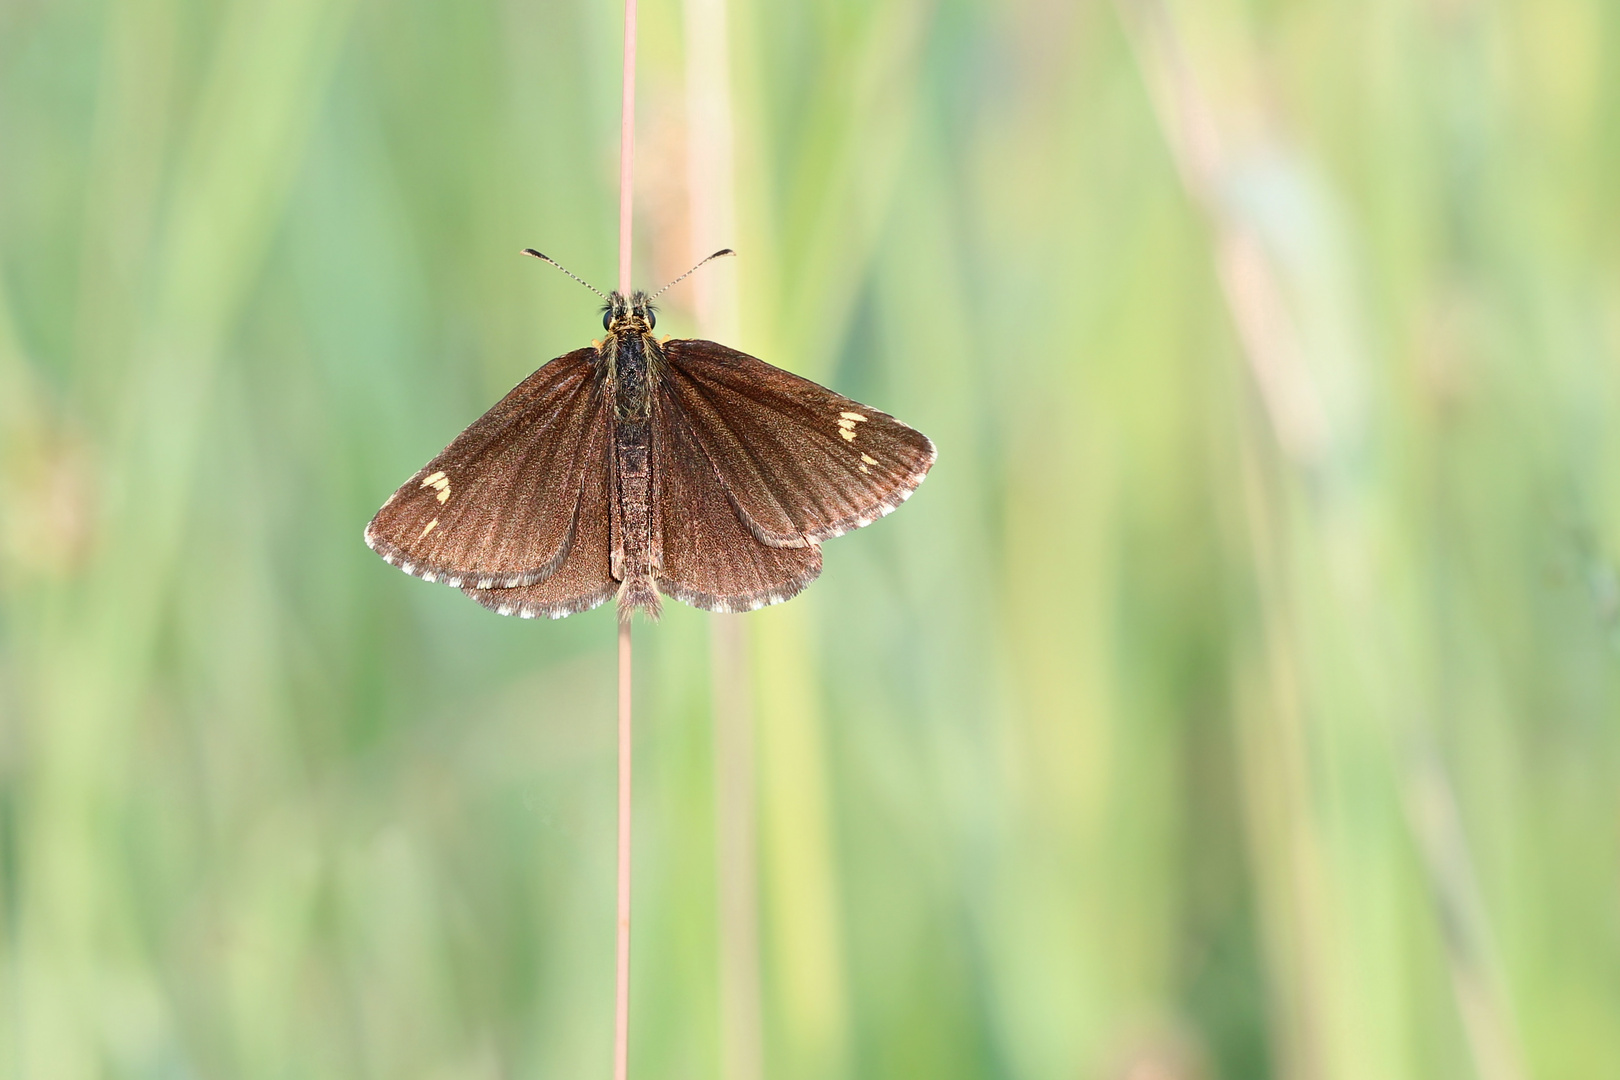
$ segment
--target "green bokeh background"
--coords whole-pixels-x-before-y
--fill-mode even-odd
[[[906,418],[936,440],[940,463],[901,514],[828,545],[823,579],[793,603],[743,618],[744,676],[713,685],[714,617],[672,604],[660,625],[637,627],[637,904],[632,1075],[680,1079],[1620,1077],[1620,426],[1620,7],[1583,0],[1132,3],[729,0],[736,235],[693,236],[687,212],[687,17],[678,0],[643,3],[637,278],[661,283],[716,246],[737,246],[738,346]],[[595,298],[516,251],[534,244],[600,284],[614,279],[620,10],[612,0],[23,0],[0,11],[0,1076],[24,1078],[526,1078],[608,1076],[612,1025],[615,627],[610,609],[545,624],[504,619],[383,565],[359,539],[387,493],[527,371],[598,334]],[[756,793],[754,864],[725,855],[727,787]],[[752,762],[716,759],[714,703],[745,700]],[[692,333],[691,292],[674,292],[659,329]],[[757,901],[757,940],[727,904]]]

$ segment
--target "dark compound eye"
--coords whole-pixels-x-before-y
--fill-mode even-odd
[[[610,309],[604,311],[602,319],[604,330],[609,330],[612,322],[612,311]]]
[[[646,308],[646,316],[649,329],[656,327],[656,317],[655,313],[651,307]]]

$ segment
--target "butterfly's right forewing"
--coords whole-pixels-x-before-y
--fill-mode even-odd
[[[758,540],[776,547],[799,547],[867,525],[899,506],[919,486],[935,460],[934,446],[925,436],[894,418],[737,350],[705,340],[672,340],[662,346],[669,362],[665,385],[718,474],[727,495]]]
[[[511,587],[535,584],[553,574],[568,556],[587,475],[603,470],[608,436],[607,419],[593,364],[595,349],[585,348],[558,357],[529,376],[395,492],[366,528],[365,541],[388,561],[417,576],[470,587]]]

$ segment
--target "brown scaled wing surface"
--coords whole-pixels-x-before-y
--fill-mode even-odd
[[[705,340],[667,341],[653,404],[652,488],[656,586],[672,598],[713,611],[749,610],[788,599],[803,589],[821,570],[820,540],[860,527],[894,510],[921,483],[936,457],[930,440],[891,417],[745,354]],[[610,571],[617,515],[609,403],[592,386],[592,350],[579,350],[551,362],[525,381],[395,494],[366,531],[368,544],[412,574],[455,584],[480,603],[503,614],[558,617],[597,606],[617,591]],[[444,535],[447,509],[466,489],[469,499]],[[440,501],[438,479],[447,479],[450,498]]]
[[[668,363],[657,400],[655,420],[655,515],[662,543],[662,566],[656,577],[659,590],[692,605],[716,611],[749,610],[793,597],[821,572],[820,540],[865,525],[893,510],[913,492],[934,462],[934,447],[924,436],[893,418],[741,352],[704,340],[673,340],[662,346]]]
[[[736,350],[705,340],[667,342],[670,372],[664,386],[667,400],[677,406],[716,472],[732,504],[757,540],[772,547],[799,547],[864,526],[897,508],[920,484],[935,460],[935,448],[925,436],[890,416]]]
[[[605,414],[595,384],[592,349],[584,348],[554,359],[526,378],[392,495],[365,529],[365,542],[386,560],[410,574],[456,586],[513,586],[533,583],[551,576],[568,556],[585,482],[596,482],[607,461]]]

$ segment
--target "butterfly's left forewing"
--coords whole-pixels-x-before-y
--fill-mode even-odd
[[[487,588],[534,584],[552,575],[568,555],[588,470],[600,470],[608,439],[605,405],[597,387],[593,349],[585,348],[554,359],[526,378],[392,495],[365,529],[365,540],[382,558],[419,577]]]
[[[801,547],[863,526],[897,508],[923,480],[935,460],[934,446],[923,434],[881,412],[741,352],[704,340],[671,340],[662,346],[668,362],[663,381],[698,444],[714,467],[728,498],[755,537],[771,547]]]

